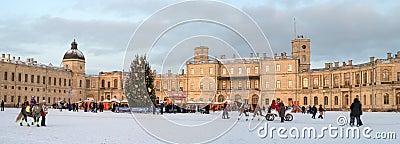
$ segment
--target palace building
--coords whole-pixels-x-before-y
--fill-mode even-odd
[[[11,107],[17,104],[20,104],[27,100],[30,101],[31,96],[35,96],[37,102],[44,100],[51,104],[56,103],[61,100],[65,102],[75,102],[90,99],[97,101],[106,99],[110,100],[114,98],[119,100],[123,100],[122,76],[122,72],[100,72],[98,76],[86,75],[85,70],[85,58],[82,52],[78,48],[78,43],[74,40],[71,44],[71,48],[64,54],[61,67],[54,66],[51,64],[47,65],[38,63],[34,58],[28,58],[25,62],[19,57],[15,58],[8,54],[1,54],[0,65],[0,89],[1,99],[5,101],[6,106]]]
[[[287,105],[322,105],[329,110],[340,110],[349,108],[354,98],[358,98],[362,103],[364,109],[378,111],[388,111],[395,110],[400,108],[400,52],[394,55],[387,53],[387,57],[382,59],[376,59],[371,56],[369,62],[358,64],[353,64],[351,59],[339,66],[339,62],[329,63],[325,63],[325,67],[317,69],[311,69],[310,56],[310,39],[299,36],[291,41],[292,45],[291,57],[285,53],[277,54],[268,57],[265,53],[261,56],[258,54],[251,54],[246,58],[226,58],[224,54],[219,58],[210,58],[208,52],[210,49],[204,46],[194,48],[194,58],[190,61],[186,61],[186,74],[183,69],[181,74],[159,74],[155,81],[157,93],[156,94],[160,99],[175,94],[183,94],[187,101],[196,103],[203,102],[209,102],[220,103],[226,100],[233,102],[235,101],[266,106],[270,105],[271,101],[275,99],[279,99]]]
[[[157,99],[173,98],[175,103],[221,103],[225,101],[238,102],[268,106],[272,100],[281,100],[287,105],[322,105],[329,110],[340,110],[349,108],[354,98],[359,98],[365,110],[382,111],[388,111],[400,109],[400,51],[395,54],[387,53],[387,57],[378,59],[370,57],[368,62],[354,65],[350,59],[339,66],[339,62],[325,63],[325,67],[311,70],[310,53],[310,39],[299,36],[292,40],[292,50],[291,55],[284,53],[267,56],[265,52],[261,55],[251,53],[247,58],[236,58],[234,54],[230,59],[223,55],[219,58],[209,56],[208,52],[213,50],[205,46],[194,47],[194,55],[192,60],[186,62],[186,69],[177,75],[170,72],[163,74],[157,74],[154,81]],[[68,102],[75,102],[90,99],[95,101],[112,100],[126,100],[123,90],[124,71],[101,72],[97,75],[87,75],[85,71],[85,58],[83,54],[78,48],[78,43],[74,40],[71,44],[71,48],[64,54],[61,67],[41,64],[31,57],[24,61],[19,57],[13,57],[9,54],[2,54],[0,61],[0,89],[1,99],[5,101],[6,106],[12,106],[16,104],[20,104],[32,96],[36,96],[37,101],[45,100],[49,103],[56,103],[61,100]]]

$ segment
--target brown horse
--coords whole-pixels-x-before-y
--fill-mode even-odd
[[[30,107],[25,107],[21,109],[21,111],[18,115],[16,119],[16,122],[20,121],[20,126],[24,125],[22,123],[24,119],[28,127],[30,126],[27,120],[27,117],[32,117],[34,120],[34,122],[32,122],[32,125],[37,125],[37,127],[41,127],[39,125],[39,118],[41,117],[41,113],[44,111],[43,107],[43,103],[40,103],[35,105],[31,108],[31,112],[29,112],[26,110]]]

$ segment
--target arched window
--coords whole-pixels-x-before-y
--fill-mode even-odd
[[[314,96],[314,105],[318,105],[318,97],[316,96]]]
[[[257,104],[259,99],[258,95],[253,95],[252,98],[252,104]]]
[[[218,102],[223,102],[225,99],[223,95],[219,95],[218,98]]]
[[[101,87],[104,88],[105,86],[105,80],[102,80],[101,83]]]
[[[118,87],[118,83],[117,79],[114,79],[114,88],[117,88]]]
[[[384,104],[389,104],[389,95],[390,94],[386,93],[384,95]]]
[[[334,99],[334,104],[337,105],[338,105],[338,96],[335,96]]]
[[[239,95],[235,95],[235,100],[236,102],[240,102],[241,100],[241,96]]]
[[[397,93],[396,96],[396,104],[399,105],[400,103],[400,93]]]
[[[382,71],[382,81],[389,81],[389,71],[386,69]]]
[[[328,96],[325,96],[324,99],[324,105],[328,105]]]
[[[303,98],[303,103],[304,105],[308,105],[308,100],[306,96]]]

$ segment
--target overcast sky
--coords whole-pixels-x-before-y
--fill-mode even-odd
[[[23,58],[33,57],[41,63],[47,64],[60,65],[64,54],[68,50],[73,39],[77,39],[79,49],[85,54],[87,74],[96,74],[101,71],[122,70],[124,54],[133,33],[138,26],[150,16],[160,9],[180,1],[159,1],[149,0],[143,1],[121,0],[96,0],[92,1],[74,0],[62,0],[58,1],[48,0],[30,1],[12,0],[2,2],[0,8],[0,52]],[[342,62],[352,59],[354,63],[362,63],[368,61],[370,56],[374,56],[378,58],[386,58],[386,53],[390,52],[394,54],[399,51],[400,43],[400,1],[342,1],[338,0],[298,1],[289,0],[277,1],[256,1],[235,1],[226,3],[245,12],[258,23],[269,42],[273,53],[291,52],[291,41],[294,37],[293,28],[293,18],[296,16],[297,34],[301,34],[311,39],[311,67],[316,68],[323,67],[324,63],[336,61]],[[244,47],[246,46],[235,38],[235,34],[223,27],[207,23],[191,23],[172,30],[168,33],[155,45],[160,51],[154,51],[153,56],[162,55],[164,49],[173,53],[173,58],[182,55],[189,55],[185,59],[193,55],[193,48],[202,45],[210,46],[210,51],[214,51],[215,56],[224,52],[212,49],[222,45],[234,47]],[[203,37],[182,41],[194,35],[210,35],[223,39],[227,44],[210,37]],[[242,23],[237,14],[226,18],[237,23]],[[188,48],[183,50],[168,50],[175,46]],[[191,10],[184,12],[176,15],[192,15]],[[155,63],[154,67],[160,70],[161,63]],[[217,11],[209,12],[206,8],[203,12],[221,13]],[[181,66],[183,62],[177,62],[176,66]],[[182,32],[191,33],[191,35],[182,34]],[[264,51],[268,53],[267,46]],[[159,25],[163,24],[161,19]]]

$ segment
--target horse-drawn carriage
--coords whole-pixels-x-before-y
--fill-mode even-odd
[[[266,120],[271,121],[273,121],[275,117],[279,117],[279,112],[275,109],[271,109],[265,116]],[[292,107],[288,107],[285,111],[285,115],[284,120],[287,121],[292,121],[293,119],[293,115],[291,114],[293,109]]]

